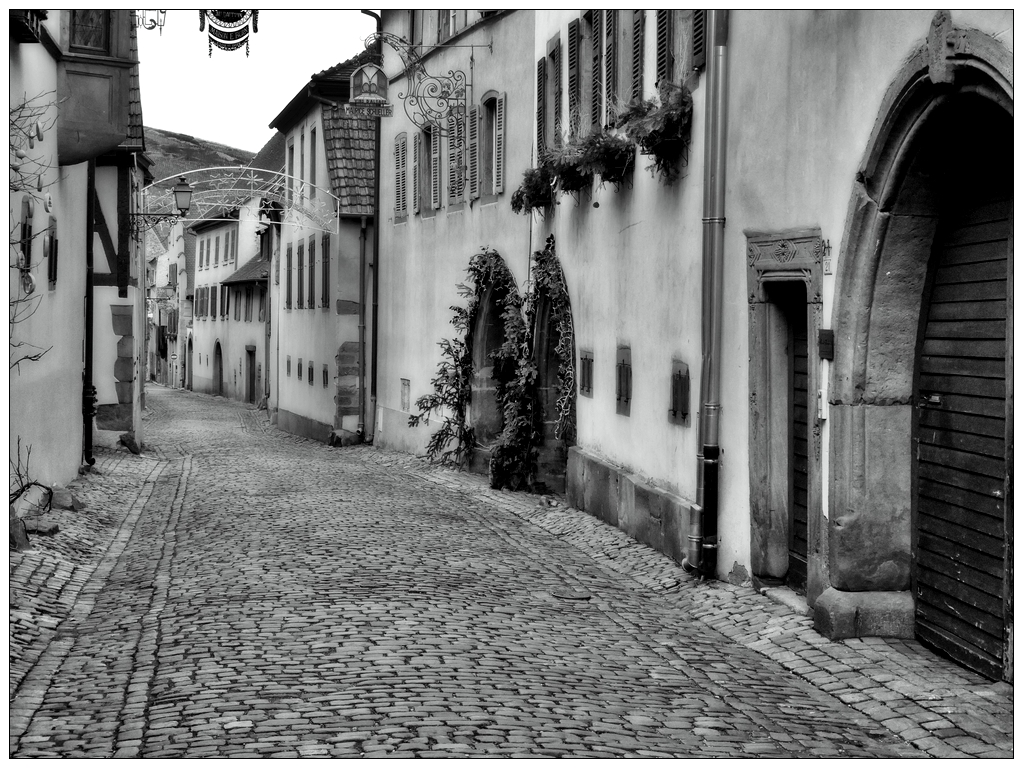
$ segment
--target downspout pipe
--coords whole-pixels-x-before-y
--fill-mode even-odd
[[[366,367],[366,306],[367,224],[367,217],[362,215],[360,230],[359,288],[359,379],[358,386],[359,394],[358,399],[359,417],[357,429],[357,435],[360,440],[365,440]]]
[[[84,347],[83,354],[84,360],[82,402],[83,428],[83,459],[86,465],[93,466],[96,460],[93,454],[93,421],[97,399],[97,393],[93,384],[94,282],[95,164],[95,160],[89,160],[87,168],[86,233],[85,250],[86,266]]]
[[[380,201],[381,131],[381,117],[376,117],[375,122],[374,177],[374,200],[372,280],[371,347],[370,390],[370,424],[375,425],[376,419],[378,364],[378,308],[379,286],[379,261],[380,257],[378,220],[380,209]],[[382,43],[378,35],[382,32],[382,19],[380,15],[368,10],[361,10],[363,14],[373,17],[376,21],[378,37],[376,43],[378,56],[382,67]],[[375,435],[375,426],[372,426],[368,442],[372,442]],[[360,298],[360,307],[365,305]]]
[[[706,121],[704,174],[702,362],[697,464],[697,502],[691,506],[687,553],[682,565],[687,571],[711,578],[716,577],[717,563],[719,495],[719,433],[721,366],[723,282],[727,116],[727,56],[728,10],[708,10],[708,39],[711,45],[707,58]]]

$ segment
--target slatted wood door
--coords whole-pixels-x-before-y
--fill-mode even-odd
[[[1001,677],[1004,645],[1006,423],[1007,409],[1006,364],[1008,265],[1011,201],[985,202],[944,218],[934,250],[929,304],[925,308],[918,368],[916,492],[917,500],[914,551],[914,580],[917,636],[924,642],[990,678]]]
[[[790,305],[788,315],[790,326],[791,403],[791,435],[789,465],[790,480],[789,565],[787,579],[788,585],[799,591],[805,590],[807,577],[808,477],[808,447],[809,417],[811,401],[808,390],[808,341],[805,293],[799,290],[797,299]]]

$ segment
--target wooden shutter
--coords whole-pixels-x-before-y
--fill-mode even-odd
[[[480,198],[479,137],[479,129],[480,111],[478,105],[474,105],[468,109],[467,126],[467,136],[468,146],[467,169],[469,192],[469,199]]]
[[[177,287],[177,271],[178,265],[175,263],[170,263],[169,266],[169,270],[168,285],[172,287]]]
[[[632,64],[631,98],[637,100],[643,98],[644,30],[645,10],[633,10]]]
[[[323,234],[321,242],[322,278],[321,292],[322,294],[321,306],[326,308],[329,304],[330,298],[329,279],[330,281],[330,238],[329,234]]]
[[[449,204],[462,201],[462,191],[464,182],[462,164],[462,146],[460,132],[461,121],[456,114],[448,117],[448,169],[449,173],[448,186]]]
[[[568,26],[567,50],[568,68],[567,77],[569,128],[572,134],[577,133],[582,124],[582,117],[580,113],[581,94],[580,89],[580,64],[579,60],[580,46],[580,19],[573,19]]]
[[[605,15],[605,35],[606,41],[605,62],[605,86],[607,107],[609,117],[617,112],[618,84],[618,14],[616,10],[606,10]]]
[[[431,188],[431,205],[435,210],[441,207],[442,174],[441,153],[441,141],[440,132],[437,126],[433,126],[430,133]]]
[[[553,145],[560,146],[562,139],[562,89],[561,42],[559,38],[554,44],[550,53],[552,72],[553,102],[552,106],[553,112]]]
[[[694,10],[693,15],[692,54],[691,60],[693,70],[701,69],[706,65],[706,10]]]
[[[397,136],[395,140],[395,214],[398,218],[407,216],[408,207],[407,190],[407,135],[403,133]]]
[[[603,59],[602,52],[603,48],[602,17],[603,12],[599,10],[590,11],[592,22],[592,72],[591,95],[591,123],[594,128],[599,130],[603,124]]]
[[[308,242],[309,251],[308,254],[308,289],[307,306],[314,309],[316,307],[315,288],[315,236],[310,236]]]
[[[422,135],[419,131],[413,135],[412,150],[412,209],[412,213],[419,213],[420,209],[420,180],[421,144]]]
[[[290,243],[287,248],[286,263],[286,273],[285,277],[286,281],[286,292],[285,307],[289,309],[292,307],[292,279],[293,251],[292,246]]]
[[[536,90],[536,132],[537,156],[538,162],[546,153],[546,58],[542,58],[537,61]]]
[[[504,158],[505,152],[505,124],[506,94],[502,93],[496,98],[495,116],[494,159],[494,193],[500,193],[504,191],[505,162]]]
[[[656,15],[656,43],[657,71],[656,75],[658,84],[663,81],[672,81],[674,65],[673,42],[673,10],[657,10]]]

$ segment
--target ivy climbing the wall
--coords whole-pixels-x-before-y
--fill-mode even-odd
[[[433,392],[415,401],[420,413],[409,417],[409,426],[428,423],[431,413],[439,413],[444,421],[428,442],[427,455],[433,461],[465,467],[477,446],[476,435],[467,418],[471,399],[474,370],[473,338],[483,299],[489,291],[496,298],[503,327],[503,344],[491,354],[497,401],[503,418],[502,430],[492,448],[489,471],[491,487],[536,491],[546,490],[537,482],[537,460],[544,437],[544,415],[540,399],[535,343],[535,327],[540,299],[546,296],[551,308],[550,321],[557,334],[557,408],[556,439],[571,445],[575,436],[574,334],[569,299],[563,273],[556,256],[554,236],[549,236],[545,248],[532,254],[531,279],[524,298],[499,253],[485,248],[472,258],[467,269],[469,280],[458,287],[466,305],[452,307],[452,321],[460,338],[441,340],[442,359],[432,383]]]

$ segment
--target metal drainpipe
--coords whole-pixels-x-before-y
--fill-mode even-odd
[[[95,160],[89,160],[87,168],[86,234],[85,252],[86,264],[85,307],[83,392],[82,397],[83,431],[83,459],[88,466],[93,466],[96,460],[93,454],[93,433],[92,429],[97,395],[93,382],[93,332],[94,258],[95,184]]]
[[[359,293],[359,379],[358,383],[359,393],[358,403],[359,415],[357,434],[360,440],[365,440],[365,425],[364,421],[366,393],[365,371],[366,304],[366,255],[367,217],[362,215],[360,228]]]
[[[380,210],[381,118],[377,117],[375,121],[374,174],[374,224],[372,300],[372,315],[370,384],[371,430],[368,442],[373,442],[375,434],[377,395],[378,322],[379,270],[379,231],[376,226]],[[382,33],[382,17],[372,11],[362,10],[363,14],[373,17],[376,21],[377,34]],[[382,68],[382,42],[378,39],[376,44],[379,61]]]
[[[701,402],[698,436],[697,500],[691,507],[687,554],[683,561],[684,569],[712,578],[716,575],[718,538],[717,526],[719,491],[719,435],[723,276],[723,265],[727,114],[727,47],[728,21],[727,10],[708,10],[708,38],[711,44],[707,70],[703,238],[703,302]]]

